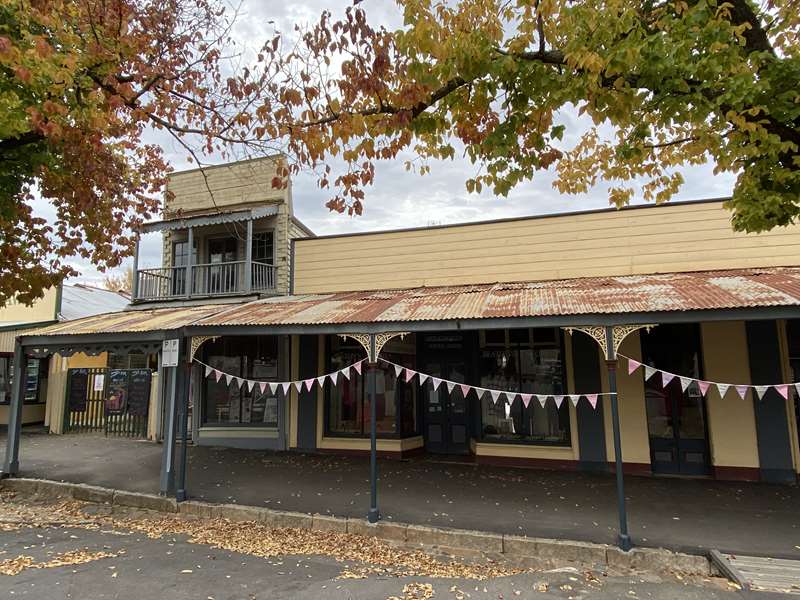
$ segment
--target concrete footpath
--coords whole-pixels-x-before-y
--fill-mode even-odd
[[[440,463],[423,460],[400,461],[380,460],[379,504],[384,521],[489,532],[494,534],[575,540],[604,544],[614,544],[617,522],[614,477],[606,475]],[[635,544],[698,553],[714,548],[729,552],[800,558],[800,490],[796,487],[669,478],[626,477],[630,528]],[[188,489],[192,499],[229,504],[242,504],[298,512],[349,518],[363,523],[369,500],[368,462],[367,458],[239,450],[226,448],[190,447]],[[20,459],[23,476],[93,484],[121,490],[157,493],[162,446],[146,442],[81,435],[23,435]]]

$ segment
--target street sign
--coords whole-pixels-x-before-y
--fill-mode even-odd
[[[163,341],[162,352],[162,367],[177,367],[179,360],[178,356],[179,346],[179,339],[169,339]]]

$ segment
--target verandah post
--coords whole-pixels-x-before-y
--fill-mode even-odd
[[[11,404],[9,411],[7,446],[2,475],[3,478],[17,475],[19,470],[19,452],[23,403],[25,388],[23,381],[26,370],[26,357],[19,341],[16,341],[14,355],[14,374]]]
[[[368,514],[368,523],[377,523],[380,518],[380,515],[377,504],[377,439],[376,435],[377,421],[376,399],[377,397],[376,376],[377,364],[375,335],[370,333],[370,338],[369,359],[366,376],[367,389],[370,406],[370,481],[371,485],[370,494],[370,506]]]
[[[192,366],[191,359],[188,357],[185,363],[183,354],[181,357],[181,363],[176,369],[183,374],[180,384],[180,396],[178,402],[178,435],[181,445],[180,458],[180,462],[177,469],[176,500],[181,502],[187,499],[186,485],[188,454],[188,411],[190,394],[192,393]]]
[[[606,342],[606,363],[608,374],[612,419],[615,460],[615,469],[619,523],[618,546],[626,552],[632,548],[632,542],[628,530],[624,487],[623,466],[619,414],[616,371],[617,367],[617,360],[613,337],[613,328],[609,326],[605,327]]]
[[[162,452],[162,460],[160,476],[160,494],[169,496],[175,489],[175,451],[176,447],[178,396],[179,392],[178,381],[181,367],[179,359],[179,366],[163,367],[162,371],[168,376],[168,384],[165,389],[167,394],[166,401],[166,420],[164,428],[164,436]],[[179,349],[178,354],[180,358],[182,352],[183,340],[179,339]],[[161,353],[162,363],[164,360],[164,352]]]

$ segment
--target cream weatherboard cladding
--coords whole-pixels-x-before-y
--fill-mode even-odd
[[[757,235],[732,232],[729,213],[721,201],[706,201],[562,215],[379,233],[302,239],[295,244],[294,293],[310,293],[463,284],[543,280],[610,275],[626,275],[796,265],[800,256],[800,226],[792,226]]]

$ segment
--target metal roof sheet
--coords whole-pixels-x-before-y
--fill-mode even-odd
[[[59,323],[33,331],[26,331],[24,335],[77,335],[103,333],[126,333],[156,331],[174,329],[190,325],[203,318],[214,314],[225,308],[229,308],[231,304],[225,305],[214,304],[185,307],[173,307],[144,310],[131,310],[97,315]]]
[[[195,325],[298,325],[418,321],[571,315],[727,309],[774,306],[800,306],[800,267],[793,267],[588,278],[547,281],[437,287],[290,296],[258,300],[221,311],[198,321]]]

